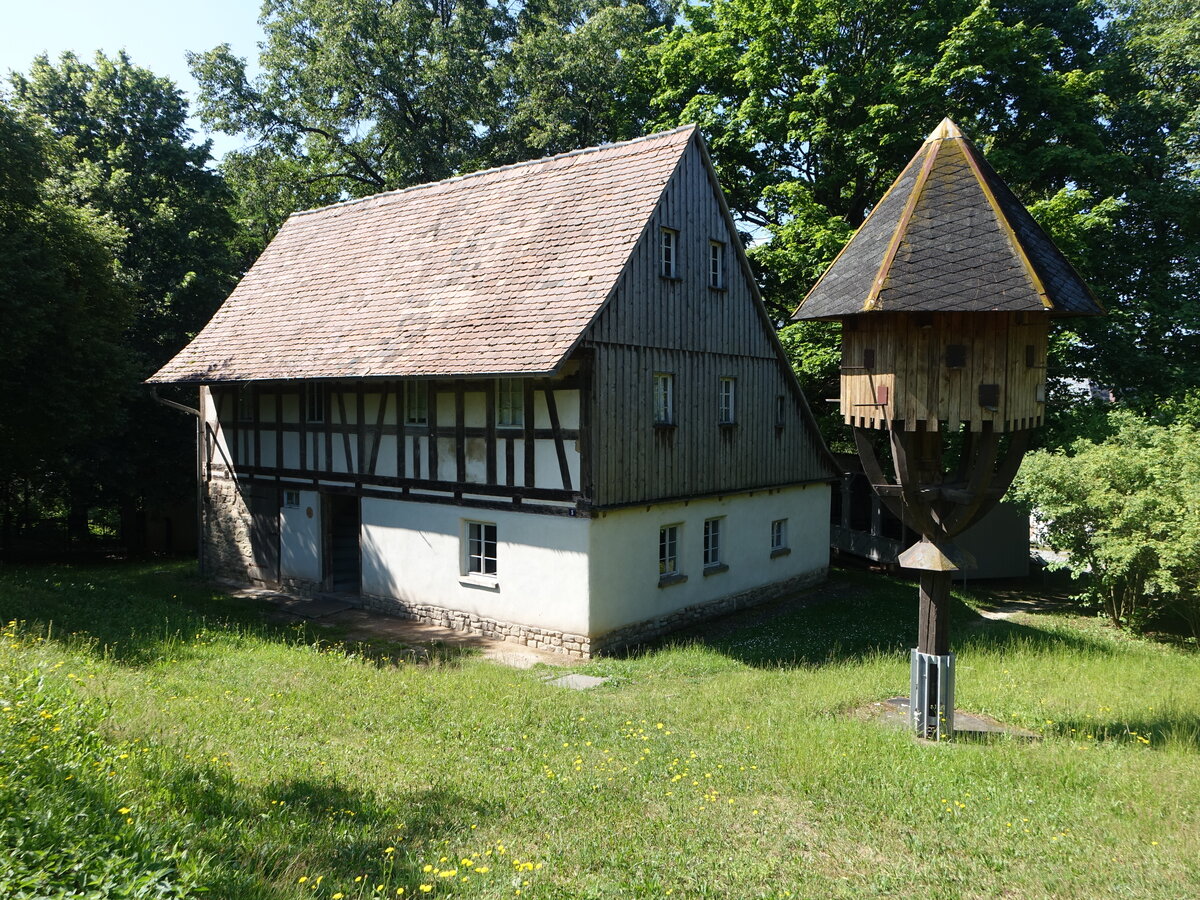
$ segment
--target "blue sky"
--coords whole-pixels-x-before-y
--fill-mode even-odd
[[[6,80],[10,70],[26,71],[35,55],[47,51],[53,59],[68,49],[87,61],[100,49],[111,55],[124,48],[134,63],[173,79],[193,101],[197,86],[188,73],[184,52],[205,50],[222,43],[229,43],[236,54],[254,61],[262,34],[257,22],[261,0],[200,0],[196,3],[171,2],[167,0],[0,0],[0,68]],[[237,140],[213,134],[215,156],[239,145]],[[199,123],[193,120],[193,127],[199,130]]]

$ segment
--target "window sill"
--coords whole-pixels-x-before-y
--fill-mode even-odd
[[[661,588],[686,582],[688,578],[686,574],[679,573],[668,574],[660,575],[658,582],[658,587]]]
[[[460,577],[459,582],[463,586],[475,589],[486,590],[498,592],[500,588],[497,577],[475,573],[468,573]]]
[[[654,422],[654,429],[674,429],[678,426],[673,422]]]
[[[705,566],[703,570],[703,575],[706,577],[728,571],[729,569],[729,565],[724,563],[718,563],[709,566]]]
[[[684,279],[679,275],[669,275],[660,273],[659,277],[663,280],[673,282],[680,282]]]
[[[773,559],[789,555],[791,551],[789,547],[781,547],[770,551],[770,558]]]
[[[723,430],[735,430],[739,424],[735,421],[730,422],[718,422],[719,427]]]
[[[710,291],[717,293],[728,293],[728,286],[718,286],[710,284],[708,286]]]

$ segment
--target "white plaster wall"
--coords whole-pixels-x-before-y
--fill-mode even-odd
[[[321,577],[320,525],[321,519],[320,496],[317,492],[300,490],[300,508],[280,507],[280,575],[317,582]]]
[[[598,636],[623,626],[821,569],[829,564],[829,486],[820,484],[759,492],[610,511],[592,520],[590,551],[591,636]],[[659,587],[658,559],[660,527],[679,523],[678,553],[680,573],[688,576],[685,582]],[[703,572],[703,523],[708,518],[722,517],[721,558],[729,570],[705,576]],[[791,553],[771,559],[770,522],[787,518],[787,542]]]
[[[502,621],[587,635],[589,570],[588,557],[590,519],[502,511],[465,509],[452,506],[373,498],[362,498],[362,590],[366,593],[468,612]],[[497,524],[497,577],[494,582],[463,574],[465,523],[470,520]]]

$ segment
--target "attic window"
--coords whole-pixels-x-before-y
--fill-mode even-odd
[[[498,379],[498,425],[507,427],[520,426],[524,425],[524,405],[523,386],[520,379]]]
[[[325,386],[320,384],[308,384],[305,391],[306,423],[321,423],[325,421]]]
[[[709,245],[709,287],[720,290],[725,288],[725,243],[713,239]]]
[[[660,273],[663,277],[672,279],[677,278],[678,230],[663,227],[660,231]]]
[[[413,381],[407,383],[405,387],[405,423],[412,425],[424,425],[428,423],[428,388],[425,383]]]
[[[253,417],[252,404],[253,397],[252,390],[248,385],[239,389],[237,393],[237,408],[236,413],[238,422],[251,422]]]

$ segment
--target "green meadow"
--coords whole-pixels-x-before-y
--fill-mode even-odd
[[[547,684],[562,668],[513,669],[442,647],[423,658],[390,644],[346,644],[336,631],[269,623],[263,607],[217,594],[184,564],[0,568],[0,896],[7,898],[230,898],[234,900],[342,900],[373,897],[550,898],[660,897],[787,898],[1199,897],[1200,880],[1200,653],[1187,645],[1130,637],[1064,605],[995,622],[977,614],[987,593],[955,592],[958,706],[1037,733],[1035,740],[1004,736],[931,745],[872,718],[873,703],[907,691],[907,648],[915,640],[915,587],[878,575],[838,571],[803,604],[745,618],[638,654],[578,664],[570,670],[609,678],[602,686],[578,693]]]

